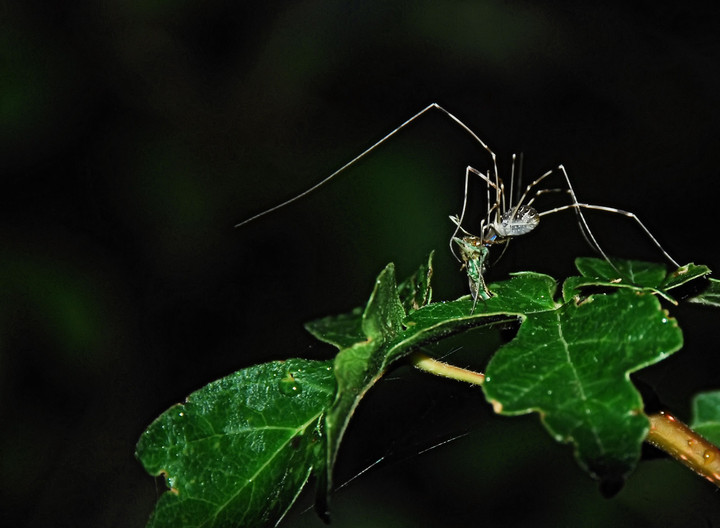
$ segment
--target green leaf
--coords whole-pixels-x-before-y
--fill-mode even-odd
[[[358,308],[347,314],[327,317],[306,324],[306,329],[320,340],[337,346],[340,350],[335,359],[334,370],[338,383],[336,399],[326,419],[327,443],[326,472],[319,478],[317,508],[327,519],[328,497],[332,487],[332,472],[342,438],[353,412],[366,392],[382,375],[392,359],[387,353],[388,342],[404,329],[402,322],[407,311],[417,310],[428,303],[431,297],[432,253],[430,253],[427,264],[422,266],[410,277],[396,287],[393,263],[389,264],[377,278],[374,289],[364,310]]]
[[[688,300],[691,302],[716,307],[720,307],[720,280],[710,278],[708,286],[702,293]]]
[[[400,335],[401,340],[395,346],[413,346],[437,339],[443,336],[478,326],[510,321],[517,321],[519,317],[527,313],[552,310],[558,306],[553,299],[556,283],[552,277],[534,272],[520,272],[512,275],[510,280],[490,284],[489,287],[495,296],[477,303],[473,312],[473,300],[469,295],[455,301],[430,304],[407,317],[404,322],[408,329]],[[394,357],[400,353],[392,353]]]
[[[334,360],[334,371],[337,382],[337,391],[335,400],[326,418],[327,449],[326,456],[326,473],[322,476],[318,486],[318,510],[327,516],[327,508],[328,496],[332,487],[332,472],[340,443],[354,410],[365,393],[383,374],[386,366],[384,355],[377,353],[385,344],[402,330],[402,322],[405,312],[398,296],[394,270],[394,265],[390,262],[376,280],[374,289],[360,320],[360,327],[366,339],[340,351]]]
[[[432,263],[434,252],[431,252],[428,257],[427,264],[421,265],[417,271],[411,276],[398,285],[398,295],[406,313],[410,313],[430,303],[432,295],[432,290],[430,282],[433,272]]]
[[[527,314],[515,339],[498,350],[488,365],[483,390],[497,412],[510,415],[539,412],[545,426],[558,441],[574,443],[579,462],[593,474],[608,480],[619,480],[632,469],[639,457],[641,444],[648,430],[648,421],[642,411],[643,405],[640,395],[629,380],[630,373],[661,360],[682,346],[682,335],[675,321],[664,313],[657,298],[652,295],[621,289],[612,294],[591,296],[581,304],[567,303],[556,310]]]
[[[679,268],[668,275],[659,288],[665,290],[669,290],[683,285],[691,281],[705,277],[711,273],[711,271],[707,266],[690,263]]]
[[[494,296],[474,306],[470,295],[456,301],[429,304],[414,311],[403,320],[404,329],[400,330],[393,319],[392,332],[381,333],[382,345],[368,336],[362,342],[355,336],[355,345],[340,352],[335,364],[341,388],[336,403],[328,416],[328,429],[336,433],[329,445],[328,471],[332,468],[342,436],[353,411],[363,396],[391,363],[407,355],[414,348],[447,335],[483,325],[523,321],[516,339],[501,349],[490,362],[485,390],[488,397],[503,414],[518,414],[539,410],[543,415],[546,426],[557,440],[575,443],[578,458],[583,466],[603,478],[610,479],[623,477],[636,463],[648,427],[640,396],[629,381],[629,373],[661,360],[682,346],[682,336],[674,320],[667,317],[656,298],[645,292],[667,280],[667,274],[662,266],[627,261],[621,269],[643,284],[618,287],[606,279],[614,294],[592,296],[579,305],[574,302],[559,304],[554,299],[556,281],[550,276],[529,272],[514,274],[510,280],[489,284]],[[588,279],[595,272],[599,284],[603,274],[615,270],[596,259],[589,259],[579,264]],[[376,284],[391,289],[385,282],[391,276],[385,271]],[[396,307],[391,295],[385,295],[383,300]]]
[[[370,336],[363,331],[363,317],[364,309],[356,308],[349,313],[327,317],[307,323],[305,327],[313,336],[322,341],[333,345],[341,349],[348,348],[357,343],[367,340]],[[397,294],[405,313],[409,313],[429,303],[431,298],[432,291],[430,281],[433,272],[432,263],[433,251],[428,256],[427,264],[420,266],[416,272],[397,286]]]
[[[394,265],[390,262],[380,274],[376,280],[375,286],[362,317],[361,326],[363,332],[369,339],[381,344],[397,335],[402,329],[402,321],[405,316],[405,311],[399,297],[395,277]]]
[[[619,278],[631,285],[650,288],[656,288],[663,282],[667,274],[666,267],[662,264],[620,259],[613,259],[612,264],[605,259],[593,258],[577,258],[574,263],[583,277],[614,281]]]
[[[637,291],[657,294],[674,304],[678,304],[676,300],[667,292],[691,281],[705,276],[710,273],[709,267],[692,264],[687,264],[668,274],[665,265],[631,260],[613,259],[612,264],[604,259],[590,258],[579,258],[574,261],[581,277],[570,277],[563,283],[563,297],[567,302],[575,296],[581,294],[583,288],[624,288]]]
[[[358,307],[346,314],[325,317],[305,324],[306,330],[319,340],[335,346],[339,349],[348,348],[355,344],[363,341],[367,339],[362,330],[362,321],[363,309]]]
[[[164,475],[171,490],[162,495],[149,522],[148,527],[200,527],[274,526],[289,508],[312,473],[325,470],[324,413],[332,403],[336,387],[331,362],[292,359],[253,366],[211,383],[190,395],[184,403],[173,406],[154,421],[142,435],[137,446],[136,455],[150,475]]]
[[[471,313],[473,303],[469,296],[457,301],[431,304],[418,308],[407,317],[399,318],[402,305],[395,283],[393,265],[388,265],[378,278],[369,302],[361,318],[365,339],[361,341],[356,334],[343,335],[341,339],[337,338],[338,330],[355,317],[355,313],[335,318],[326,318],[308,325],[309,329],[322,340],[335,342],[352,341],[353,345],[340,351],[336,357],[334,367],[338,383],[337,397],[326,419],[328,440],[327,475],[319,487],[324,486],[328,494],[332,486],[331,473],[343,435],[355,409],[365,394],[380,378],[392,363],[409,354],[414,348],[447,335],[482,325],[516,321],[522,312],[552,309],[556,306],[552,298],[555,287],[555,280],[545,275],[534,273],[520,273],[508,281],[492,284],[493,289],[498,295],[481,304]],[[320,511],[327,509],[327,494],[318,497]],[[421,268],[415,276],[429,276],[431,269]],[[329,330],[328,336],[320,333],[325,330]]]
[[[338,352],[334,362],[334,371],[338,385],[336,399],[326,419],[328,442],[328,470],[332,469],[340,441],[352,413],[364,393],[383,373],[385,366],[385,359],[382,354],[375,354],[384,344],[397,335],[402,329],[402,322],[405,312],[398,296],[393,263],[391,263],[379,274],[369,301],[362,315],[360,326],[366,339]]]
[[[696,395],[692,402],[693,418],[690,427],[708,440],[716,445],[720,445],[720,391],[711,391]]]
[[[509,280],[488,284],[493,296],[475,304],[469,295],[455,301],[431,304],[432,253],[425,264],[397,287],[392,263],[379,274],[366,307],[343,315],[324,318],[306,325],[311,334],[341,349],[333,362],[294,359],[251,367],[210,384],[191,395],[185,403],[171,408],[151,424],[138,443],[137,456],[151,475],[165,474],[171,491],[161,496],[149,526],[271,526],[281,519],[311,475],[318,476],[318,511],[326,513],[333,466],[349,420],[364,395],[392,364],[422,345],[477,326],[520,322],[517,338],[500,349],[489,362],[484,391],[496,410],[506,415],[539,412],[547,429],[560,441],[574,443],[579,462],[594,474],[607,479],[622,478],[636,463],[648,426],[640,397],[628,379],[630,373],[661,360],[681,347],[683,337],[674,320],[661,310],[657,295],[673,300],[666,292],[710,272],[703,266],[687,265],[668,275],[662,266],[632,261],[615,261],[614,267],[599,259],[578,259],[579,277],[570,277],[563,285],[564,304],[555,300],[556,281],[550,276],[529,272],[513,274]],[[718,294],[717,283],[713,281],[704,301],[711,304]],[[598,287],[611,293],[589,295],[586,287]]]

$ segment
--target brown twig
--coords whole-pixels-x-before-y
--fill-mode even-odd
[[[647,442],[665,452],[720,488],[720,449],[708,441],[669,413],[661,412],[649,416],[651,427],[646,438]]]

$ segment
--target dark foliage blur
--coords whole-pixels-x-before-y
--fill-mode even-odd
[[[452,226],[446,217],[460,211],[464,166],[488,167],[487,155],[438,113],[427,116],[322,190],[281,211],[235,231],[233,224],[302,190],[333,171],[428,103],[439,102],[468,122],[496,151],[505,172],[511,152],[524,152],[526,180],[564,162],[583,201],[635,210],[676,258],[720,267],[715,221],[720,155],[720,13],[685,2],[508,2],[500,0],[427,2],[347,1],[262,2],[201,1],[0,2],[0,292],[0,518],[5,526],[142,527],[164,485],[146,476],[132,454],[142,429],[164,409],[209,381],[256,362],[293,356],[325,357],[332,352],[304,334],[302,322],[364,303],[377,272],[390,260],[406,275],[433,249],[438,250],[436,300],[465,294],[465,281],[446,250]],[[571,449],[553,443],[533,416],[511,420],[492,417],[479,391],[400,370],[382,383],[358,412],[338,467],[340,482],[382,455],[396,460],[357,479],[335,496],[334,526],[718,526],[720,499],[713,487],[670,461],[644,462],[616,498],[605,500],[572,460]],[[671,410],[688,419],[690,397],[699,390],[720,387],[717,312],[691,307],[676,311],[686,335],[686,349],[641,375]],[[500,279],[511,270],[532,269],[560,276],[571,271],[574,256],[589,254],[570,214],[549,219],[535,234],[515,243],[491,276]],[[591,217],[599,238],[612,255],[658,260],[661,256],[623,218]],[[312,498],[308,493],[285,526],[321,526],[312,512],[301,514]],[[465,431],[467,435],[422,455],[419,451]],[[488,352],[465,349],[481,369]],[[472,206],[482,209],[484,196],[477,188]]]

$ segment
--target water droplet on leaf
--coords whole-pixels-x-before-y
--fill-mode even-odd
[[[295,378],[292,373],[288,372],[286,376],[280,380],[279,384],[279,388],[280,392],[284,394],[289,396],[293,396],[301,393],[302,389],[300,385]]]

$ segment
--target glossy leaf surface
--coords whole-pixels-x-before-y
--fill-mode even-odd
[[[191,395],[185,403],[172,407],[151,424],[138,443],[137,455],[149,473],[166,476],[170,491],[161,496],[149,526],[272,526],[281,519],[311,475],[318,476],[318,512],[326,514],[334,464],[346,427],[362,398],[393,362],[398,361],[420,346],[481,325],[514,324],[520,326],[515,338],[497,351],[487,367],[484,391],[497,412],[505,414],[539,413],[547,430],[559,441],[573,443],[581,465],[602,479],[621,480],[637,461],[648,426],[641,399],[629,379],[630,373],[659,361],[680,348],[683,337],[675,321],[660,306],[659,296],[674,302],[668,291],[710,273],[704,266],[687,265],[668,275],[663,266],[632,261],[614,261],[614,267],[599,259],[577,259],[581,275],[564,281],[562,299],[556,299],[556,280],[546,275],[530,272],[513,274],[509,280],[488,284],[492,297],[474,304],[469,295],[450,302],[431,303],[432,257],[409,278],[396,286],[394,265],[390,264],[379,274],[366,306],[338,316],[327,317],[305,325],[318,338],[340,349],[333,361],[287,360],[250,367],[210,384]]]
[[[641,444],[647,433],[648,425],[640,395],[629,380],[629,373],[662,360],[682,346],[682,335],[675,321],[664,313],[657,298],[653,295],[618,289],[615,293],[594,295],[580,304],[567,303],[555,310],[527,315],[515,339],[498,350],[487,367],[484,391],[498,413],[514,415],[534,412],[540,413],[545,426],[558,441],[574,443],[579,462],[601,479],[619,480],[632,469],[639,457]]]
[[[161,495],[148,527],[197,527],[274,526],[291,505],[313,471],[324,467],[324,447],[323,426],[324,414],[334,398],[335,384],[331,362],[292,359],[253,366],[211,383],[190,395],[184,403],[173,406],[154,421],[138,441],[136,455],[150,475],[165,475],[170,490]]]
[[[668,292],[698,278],[708,275],[711,271],[706,266],[691,264],[684,265],[669,274],[664,265],[639,261],[615,259],[612,265],[603,259],[591,258],[579,258],[574,261],[582,276],[570,277],[565,280],[563,287],[563,298],[568,301],[581,290],[589,288],[606,288],[613,289],[620,288],[657,294],[674,304],[678,303]]]

